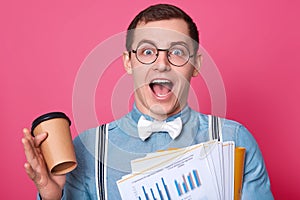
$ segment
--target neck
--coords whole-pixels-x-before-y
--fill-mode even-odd
[[[159,121],[163,121],[167,119],[172,116],[176,115],[176,114],[180,113],[185,106],[180,109],[179,107],[177,110],[173,110],[173,111],[169,113],[167,112],[158,105],[159,106],[154,106],[150,109],[146,109],[140,108],[142,106],[136,105],[137,108],[142,114],[147,115],[153,119]]]

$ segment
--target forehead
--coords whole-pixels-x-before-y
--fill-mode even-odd
[[[134,31],[133,43],[133,47],[136,47],[137,44],[144,40],[151,41],[155,44],[159,46],[161,48],[166,48],[170,46],[170,44],[177,42],[183,42],[187,44],[188,46],[192,45],[192,40],[189,35],[188,25],[187,24],[184,20],[180,19],[173,19],[169,20],[163,20],[150,22],[146,23],[146,24],[142,22],[138,24],[138,25]]]

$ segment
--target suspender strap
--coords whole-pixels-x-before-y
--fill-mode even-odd
[[[208,118],[209,116],[209,131],[208,129],[209,135],[209,139],[212,140],[223,141],[222,138],[222,131],[221,122],[221,118],[220,118],[216,116],[209,115]]]
[[[96,181],[97,195],[99,200],[105,200],[107,195],[105,188],[106,188],[106,165],[105,167],[107,151],[106,153],[107,139],[107,126],[108,125],[104,124],[97,128],[95,143],[95,173]]]

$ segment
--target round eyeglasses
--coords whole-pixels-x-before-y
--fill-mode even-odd
[[[142,44],[138,46],[136,50],[131,50],[132,53],[135,53],[137,60],[143,64],[150,64],[154,63],[157,59],[160,51],[166,51],[167,53],[167,58],[170,64],[174,65],[175,66],[180,67],[188,63],[189,59],[195,55],[190,55],[190,53],[187,47],[181,44],[177,44],[173,45],[168,49],[160,49],[155,46],[155,45],[148,43],[142,43]]]

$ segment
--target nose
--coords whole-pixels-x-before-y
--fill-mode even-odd
[[[158,56],[153,66],[154,70],[161,71],[161,72],[165,71],[169,71],[171,68],[170,64],[168,60],[168,55],[167,51],[163,50],[159,50],[161,51],[158,51]]]

